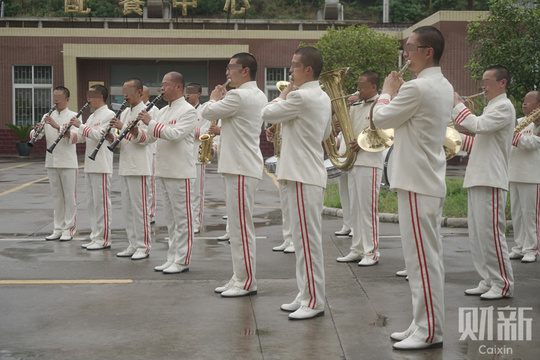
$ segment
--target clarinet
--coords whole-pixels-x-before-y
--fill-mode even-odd
[[[91,160],[95,160],[96,157],[99,150],[104,142],[112,127],[110,124],[109,126],[105,132],[102,136],[93,152],[89,157]],[[119,118],[120,115],[127,105],[127,100],[124,100],[124,101],[121,105],[120,109],[116,112],[114,116],[115,118]]]
[[[28,144],[28,146],[33,147],[34,143],[37,139],[40,133],[43,131],[44,127],[44,122],[45,116],[40,123],[42,126],[34,132],[34,134],[30,141],[26,144]],[[50,116],[52,113],[56,108],[56,104],[53,104],[46,116]]]
[[[70,129],[71,125],[67,125],[69,126],[66,126],[64,130],[63,130],[55,141],[47,150],[50,153],[52,153],[54,149],[67,132]],[[87,102],[79,111],[76,115],[75,117],[77,118],[82,115],[82,114],[86,109],[89,105],[89,102]]]
[[[114,142],[107,146],[110,151],[113,151],[120,141],[138,124],[139,120],[135,119],[129,126],[125,128],[123,132],[120,135]],[[145,110],[146,111],[148,111],[162,98],[163,94],[159,94],[153,101],[148,104]]]

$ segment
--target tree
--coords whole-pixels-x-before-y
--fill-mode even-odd
[[[540,24],[540,9],[535,5],[523,6],[526,2],[518,0],[491,0],[490,9],[490,14],[486,20],[469,23],[467,37],[469,45],[473,47],[473,53],[466,67],[471,73],[474,79],[480,80],[486,68],[493,65],[502,65],[508,68],[512,77],[508,90],[509,95],[513,96],[520,103],[526,93],[534,89],[540,84]]]
[[[378,72],[383,80],[392,70],[397,70],[397,65],[399,53],[399,44],[396,38],[375,31],[370,29],[364,25],[356,25],[345,28],[331,29],[313,45],[316,48],[320,51],[323,57],[324,66],[323,71],[327,71],[339,68],[347,67],[351,67],[345,81],[345,86],[348,92],[352,92],[356,91],[356,83],[360,74],[368,70],[372,70]]]

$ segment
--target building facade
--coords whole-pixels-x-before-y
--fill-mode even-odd
[[[313,43],[326,33],[326,28],[358,24],[358,22],[292,21],[249,21],[227,22],[220,20],[179,21],[174,19],[156,19],[141,21],[137,19],[90,19],[84,18],[62,19],[39,19],[2,18],[0,22],[0,119],[0,134],[4,140],[0,145],[0,155],[17,155],[14,143],[18,141],[5,124],[32,124],[38,122],[51,106],[53,88],[61,84],[71,90],[69,108],[75,112],[86,102],[85,95],[89,86],[98,83],[110,89],[110,103],[121,103],[123,98],[121,91],[123,82],[132,77],[139,77],[154,96],[158,93],[163,75],[170,71],[179,71],[184,75],[186,83],[197,82],[203,86],[203,101],[212,89],[225,81],[225,68],[231,55],[240,52],[251,52],[258,61],[257,83],[271,101],[278,93],[275,82],[288,79],[288,69],[293,53],[301,43]],[[446,40],[446,48],[441,65],[444,73],[460,94],[473,94],[478,88],[464,68],[472,52],[466,41],[466,23],[488,14],[484,12],[439,12],[408,28],[377,28],[402,41],[418,26],[432,25],[440,29]],[[272,147],[261,133],[261,146],[265,156],[272,156]],[[44,142],[37,142],[31,156],[43,156],[45,152]]]

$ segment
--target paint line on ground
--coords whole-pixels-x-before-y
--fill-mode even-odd
[[[0,285],[46,285],[69,284],[130,284],[135,281],[131,279],[110,279],[90,280],[86,279],[80,280],[54,280],[0,280]]]
[[[270,177],[274,183],[275,187],[279,189],[279,184],[275,175],[270,173],[269,173],[266,167],[264,167],[264,171],[266,175]]]
[[[31,163],[27,163],[18,165],[5,168],[0,169],[0,171],[12,169],[21,167],[26,166],[31,164],[35,164],[37,162],[29,162]]]
[[[9,190],[3,191],[5,192],[0,193],[0,196],[3,196],[11,193],[22,189],[31,185],[38,182],[44,181],[48,179],[48,177],[43,177],[45,178],[38,179],[21,185],[16,187]]]

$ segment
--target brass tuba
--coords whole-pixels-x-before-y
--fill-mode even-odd
[[[354,134],[347,104],[348,97],[345,93],[343,85],[344,81],[344,77],[349,68],[342,68],[320,74],[319,80],[329,96],[331,100],[332,108],[334,113],[332,123],[332,131],[329,137],[323,142],[329,159],[334,166],[343,171],[349,171],[356,161],[357,153],[350,150],[349,142],[355,140]],[[343,135],[343,140],[347,145],[345,152],[341,153],[337,149],[335,139],[338,133],[336,122],[338,123]],[[344,158],[342,161],[340,158]]]

